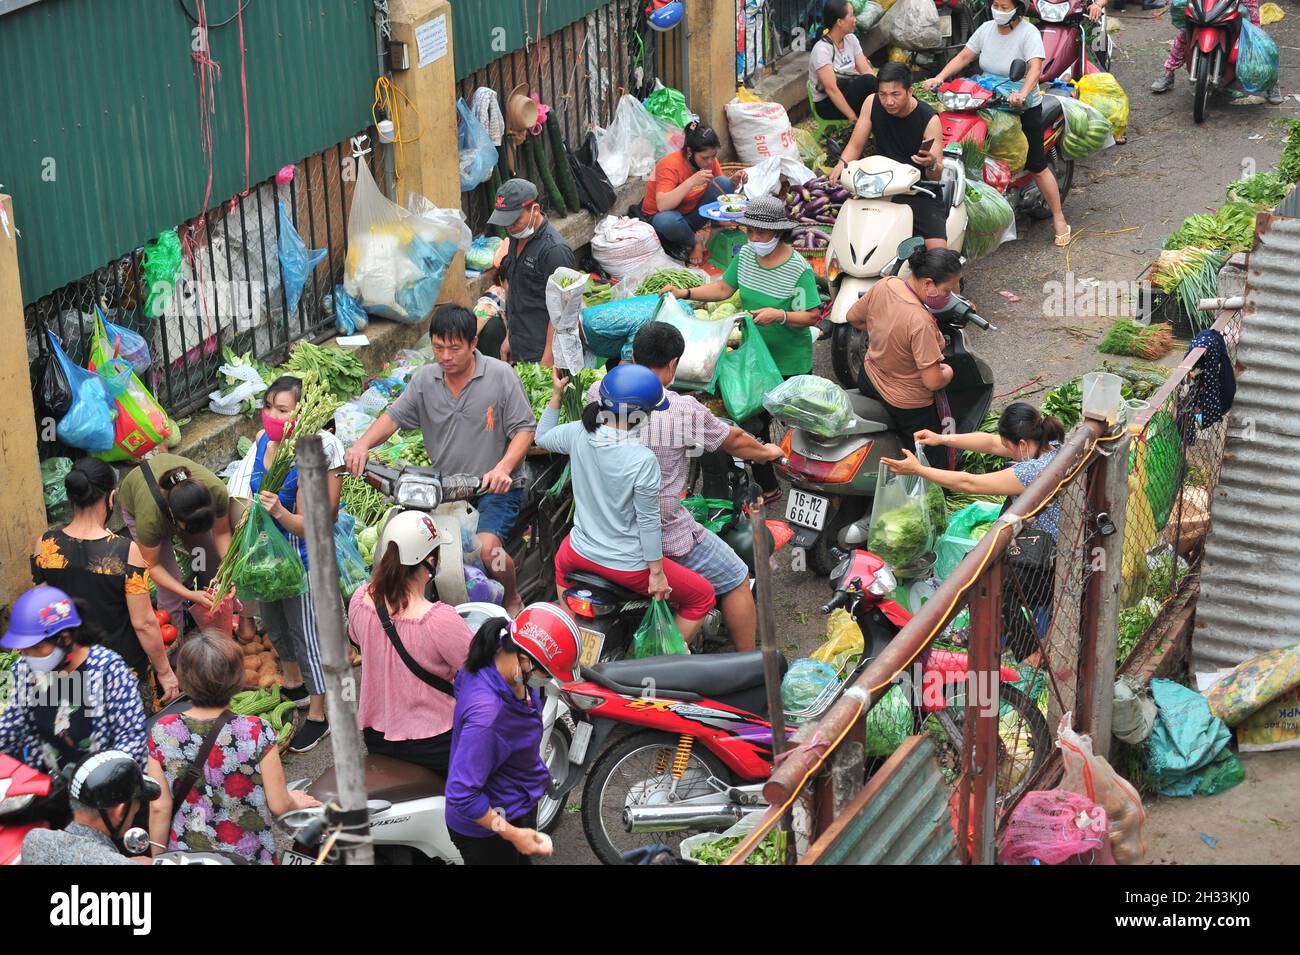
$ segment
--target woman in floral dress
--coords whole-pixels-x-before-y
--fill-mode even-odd
[[[175,666],[182,691],[194,701],[191,710],[159,717],[150,730],[148,741],[148,771],[162,788],[162,795],[150,805],[150,838],[170,850],[219,851],[237,854],[256,864],[275,864],[273,818],[297,808],[319,805],[310,795],[288,791],[273,729],[262,717],[234,715],[228,709],[230,698],[243,687],[242,652],[231,638],[203,633],[188,640],[179,652]],[[179,807],[174,804],[179,782],[219,720],[223,723],[198,778]]]

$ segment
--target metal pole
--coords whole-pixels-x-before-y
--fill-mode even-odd
[[[296,443],[296,461],[303,504],[313,609],[316,617],[325,682],[325,693],[338,790],[338,802],[347,839],[338,842],[345,865],[374,865],[374,856],[371,844],[362,741],[355,706],[355,682],[346,646],[345,617],[338,576],[334,540],[335,514],[331,506],[325,456],[319,435],[302,436]]]

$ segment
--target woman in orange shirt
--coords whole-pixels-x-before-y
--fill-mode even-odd
[[[702,243],[697,244],[696,233],[710,223],[697,212],[698,208],[741,186],[745,180],[743,171],[734,180],[724,177],[718,160],[719,138],[713,129],[694,121],[685,127],[685,142],[682,150],[666,154],[657,164],[653,178],[648,183],[642,211],[651,222],[667,253],[672,257],[695,264],[704,259]]]

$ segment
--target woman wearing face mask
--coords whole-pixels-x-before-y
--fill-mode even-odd
[[[426,596],[437,570],[439,538],[434,520],[422,512],[408,511],[394,516],[382,529],[371,585],[359,589],[350,602],[348,618],[349,634],[364,656],[358,718],[369,752],[423,765],[444,778],[448,771],[454,698],[452,683],[465,664],[473,634],[453,607]]]
[[[295,753],[308,752],[330,733],[324,704],[324,677],[310,583],[302,596],[259,602],[262,621],[283,667],[284,681],[282,696],[308,708],[307,718],[295,735],[288,751]],[[249,486],[307,565],[305,527],[296,466],[290,469],[278,493],[260,490],[262,481],[274,459],[287,427],[294,419],[302,387],[300,379],[284,375],[273,382],[265,393],[262,420],[264,428],[255,442],[257,453]],[[327,466],[331,513],[337,514],[342,491],[345,449],[331,431],[320,432]]]
[[[542,696],[538,689],[551,679],[566,683],[576,680],[581,645],[577,627],[564,611],[550,603],[527,606],[512,623],[501,617],[485,620],[473,637],[465,665],[456,680],[450,766],[445,789],[445,821],[466,865],[528,865],[532,855],[550,855],[550,839],[536,831],[537,808],[551,777],[541,757]]]
[[[147,713],[155,711],[154,674],[163,690],[162,704],[168,703],[179,694],[177,680],[168,661],[160,626],[150,599],[149,574],[138,544],[106,528],[117,498],[117,473],[111,466],[93,457],[79,460],[65,478],[65,486],[74,516],[65,527],[50,529],[38,540],[32,562],[33,583],[51,585],[94,608],[105,646],[119,654],[136,675],[142,702]]]
[[[868,336],[868,348],[859,377],[859,391],[885,405],[903,435],[923,429],[943,431],[943,419],[948,416],[941,395],[953,376],[952,368],[943,362],[944,341],[931,310],[942,308],[961,285],[961,257],[953,250],[921,248],[908,259],[909,275],[905,278],[894,276],[883,278],[847,311],[847,322]],[[952,454],[933,454],[930,461],[944,468],[953,467]]]
[[[796,252],[790,242],[790,234],[799,224],[788,218],[780,198],[761,195],[748,203],[745,215],[736,222],[744,229],[749,242],[739,250],[721,279],[693,289],[666,288],[675,297],[693,302],[721,302],[739,291],[741,309],[751,313],[778,369],[785,378],[812,372],[814,327],[821,319],[821,303],[814,273],[805,258]],[[769,503],[780,493],[775,471],[770,464],[754,464],[753,473]],[[747,425],[762,442],[770,441],[770,416],[763,412]]]
[[[1044,416],[1030,404],[1015,401],[1000,416],[996,435],[979,432],[963,434],[939,433],[933,430],[918,430],[914,439],[923,446],[954,449],[1005,456],[1012,462],[1009,468],[982,475],[923,466],[913,454],[904,449],[902,460],[884,459],[884,463],[896,474],[918,475],[956,493],[979,495],[1008,495],[1008,508],[1046,468],[1058,452],[1064,439],[1064,428],[1057,418]],[[1004,594],[1004,642],[1020,661],[1034,654],[1047,629],[1046,616],[1053,604],[1054,563],[1032,570],[1008,564]],[[1045,532],[1054,543],[1058,538],[1061,504],[1059,498],[1035,516],[1030,526]]]
[[[599,400],[586,405],[580,422],[558,425],[561,396],[569,380],[558,371],[553,371],[553,396],[537,425],[536,445],[570,456],[575,507],[573,531],[563,541],[554,560],[558,591],[568,586],[567,575],[574,571],[591,572],[633,591],[666,600],[674,609],[677,626],[688,644],[715,603],[714,589],[703,576],[663,556],[659,497],[660,471],[654,452],[636,437],[652,412],[666,410],[669,402],[657,374],[642,365],[624,364],[614,368],[600,381]]]
[[[113,749],[127,752],[143,769],[146,758],[145,715],[135,675],[117,653],[97,643],[96,636],[82,622],[82,615],[92,610],[86,603],[79,608],[70,596],[56,588],[44,584],[27,591],[15,601],[6,632],[0,639],[0,649],[21,652],[11,671],[9,700],[0,713],[0,752],[52,774],[92,753]]]
[[[1045,59],[1044,45],[1038,28],[1023,18],[1027,8],[1024,0],[992,0],[992,18],[976,29],[963,49],[932,78],[924,82],[924,87],[932,92],[948,79],[957,76],[977,58],[981,72],[1009,78],[1011,64],[1017,59],[1025,61],[1028,69],[1020,87],[1008,96],[1011,107],[1020,111],[1021,126],[1028,140],[1027,170],[1034,174],[1037,185],[1051,212],[1055,230],[1055,244],[1060,247],[1069,246],[1071,239],[1071,229],[1063,214],[1058,184],[1049,166],[1043,146],[1042,96],[1038,84]]]
[[[717,156],[720,144],[716,131],[695,120],[685,127],[683,149],[667,154],[656,164],[654,175],[648,182],[641,212],[651,221],[667,252],[675,258],[697,265],[705,259],[705,243],[697,240],[697,234],[711,224],[698,213],[698,208],[740,187],[744,181],[743,173],[734,180],[724,177]]]

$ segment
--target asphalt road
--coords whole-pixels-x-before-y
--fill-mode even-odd
[[[1078,164],[1064,209],[1077,237],[1068,251],[1053,247],[1051,222],[1018,222],[1021,238],[967,268],[967,291],[981,314],[999,328],[996,332],[969,331],[970,346],[992,364],[1000,395],[1027,385],[1040,391],[1097,367],[1103,357],[1094,348],[1116,315],[1089,313],[1089,308],[1057,308],[1073,277],[1075,302],[1093,283],[1133,282],[1158,252],[1165,237],[1189,214],[1211,210],[1223,202],[1225,186],[1242,175],[1243,163],[1267,171],[1280,155],[1286,120],[1300,117],[1300,15],[1292,4],[1286,20],[1268,28],[1282,51],[1281,87],[1289,99],[1281,106],[1232,106],[1221,100],[1212,101],[1205,125],[1193,124],[1191,86],[1183,72],[1172,92],[1156,97],[1148,89],[1160,71],[1173,33],[1167,11],[1142,11],[1130,3],[1115,37],[1117,47],[1112,69],[1130,96],[1129,142]],[[774,573],[775,607],[782,649],[791,660],[809,653],[822,639],[824,621],[816,609],[828,596],[825,580],[791,570],[786,561]],[[574,803],[554,835],[555,853],[549,864],[594,864]],[[321,746],[313,753],[285,760],[288,779],[316,775],[329,762],[329,747]],[[832,378],[827,344],[818,348],[815,371]],[[1178,347],[1165,361],[1175,363],[1182,358]]]

